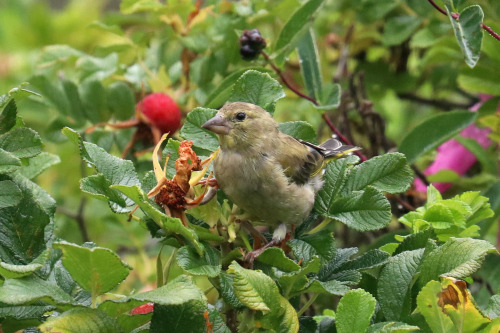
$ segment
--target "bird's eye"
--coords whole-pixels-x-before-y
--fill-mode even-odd
[[[246,114],[244,112],[240,112],[236,114],[236,118],[238,121],[242,121],[246,118]]]

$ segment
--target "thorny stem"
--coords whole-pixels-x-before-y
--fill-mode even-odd
[[[267,53],[261,50],[261,53],[266,60],[272,68],[278,75],[284,84],[297,95],[302,98],[306,99],[313,103],[314,105],[318,106],[319,104],[315,99],[301,92],[291,85],[287,78],[283,74],[281,70],[275,65]],[[333,124],[325,113],[323,113],[322,117],[325,121],[334,134],[343,142],[348,145],[353,145],[346,137],[341,134]],[[353,152],[363,161],[367,160],[366,156],[365,156],[358,151]]]
[[[500,34],[499,34],[492,30],[492,28],[482,23],[481,26],[484,30],[488,32],[491,36],[500,41]],[[436,4],[434,0],[428,0],[429,3],[442,14],[448,16],[448,13],[442,8],[440,6]],[[452,13],[451,15],[453,19],[458,20],[459,18],[459,14],[457,13]]]

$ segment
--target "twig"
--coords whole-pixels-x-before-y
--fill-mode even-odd
[[[300,317],[314,302],[317,299],[318,295],[319,294],[314,294],[306,303],[297,313],[297,316]]]
[[[500,41],[500,34],[499,34],[492,30],[492,28],[482,23],[481,26],[484,30],[488,32],[491,36]],[[448,14],[446,11],[436,4],[434,0],[428,0],[429,3],[442,14],[448,16]],[[452,18],[456,20],[460,19],[459,18],[459,14],[457,13],[451,13]]]
[[[300,97],[308,100],[318,107],[319,103],[313,98],[304,94],[290,84],[290,83],[283,74],[281,70],[273,63],[269,56],[263,51],[260,52],[266,60],[277,74],[285,85],[297,95]],[[334,134],[343,142],[347,145],[354,145],[350,141],[341,134],[333,124],[326,114],[327,113],[323,113],[322,117],[325,121]],[[357,151],[353,152],[363,161],[366,161],[367,157]]]
[[[304,94],[294,87],[290,83],[283,74],[281,70],[273,63],[268,54],[263,51],[260,52],[273,69],[278,75],[284,84],[297,95],[300,97],[308,100],[317,106],[320,104],[314,99]]]
[[[467,109],[476,103],[460,103],[451,101],[427,98],[416,95],[412,93],[398,93],[399,98],[427,105],[434,106],[441,109],[448,111],[456,109]]]

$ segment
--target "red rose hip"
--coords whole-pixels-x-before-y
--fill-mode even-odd
[[[136,109],[136,117],[142,121],[159,129],[163,133],[168,133],[172,134],[180,128],[181,123],[181,112],[174,100],[164,93],[154,93],[147,96],[138,103]]]

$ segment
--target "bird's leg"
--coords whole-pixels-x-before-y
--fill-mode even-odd
[[[247,261],[252,268],[253,263],[258,256],[264,252],[267,248],[279,245],[284,241],[288,241],[287,234],[287,230],[286,225],[282,223],[274,230],[273,237],[271,241],[263,246],[257,249],[247,253],[245,257],[245,261]],[[264,237],[259,233],[260,237]]]

